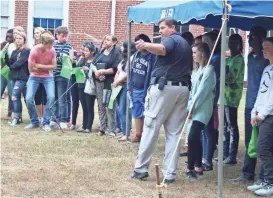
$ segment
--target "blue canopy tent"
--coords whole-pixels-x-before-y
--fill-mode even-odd
[[[195,24],[213,28],[218,28],[222,27],[221,66],[220,91],[220,117],[218,157],[219,158],[218,165],[218,197],[222,198],[223,172],[223,142],[224,120],[224,101],[225,79],[225,59],[227,26],[237,28],[244,30],[250,30],[255,25],[261,26],[268,30],[273,29],[273,1],[227,1],[225,0],[221,1],[217,0],[201,1],[188,0],[182,1],[164,1],[148,0],[143,3],[128,8],[128,39],[131,40],[131,23],[157,24],[161,18],[171,17],[178,21],[181,24]],[[127,129],[129,129],[129,116],[127,116]],[[128,49],[130,49],[130,43],[129,41]],[[129,50],[128,57],[130,57],[130,50]],[[129,66],[130,68],[130,61],[128,61]]]
[[[179,1],[161,1],[149,0],[138,5],[129,7],[128,10],[128,22],[141,23],[147,24],[154,23],[156,24],[162,18],[167,17],[171,17],[173,18],[182,24],[195,24],[213,28],[220,28],[222,23],[223,5],[223,1],[216,0],[204,1],[195,1],[191,0]],[[228,1],[228,4],[231,5],[232,9],[229,13],[228,27],[238,28],[244,30],[250,30],[252,26],[257,25],[261,26],[267,29],[273,29],[273,1]]]

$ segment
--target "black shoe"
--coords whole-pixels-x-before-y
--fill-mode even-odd
[[[189,180],[196,180],[197,178],[197,176],[195,171],[187,171],[186,174]]]
[[[180,153],[180,157],[184,157],[188,156],[188,152],[186,151],[182,153]]]
[[[209,165],[205,163],[202,165],[203,171],[212,171],[213,169],[213,165]]]
[[[165,179],[164,184],[167,184],[168,185],[174,182],[176,180],[174,179]]]
[[[101,136],[105,135],[105,131],[99,131],[99,135]]]
[[[131,176],[132,179],[136,179],[143,180],[148,177],[149,177],[149,176],[148,172],[145,172],[141,173],[134,171]]]
[[[227,158],[223,161],[223,164],[229,165],[233,165],[237,164],[237,160],[235,159],[233,159],[229,157]]]

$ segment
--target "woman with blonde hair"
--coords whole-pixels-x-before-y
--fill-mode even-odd
[[[29,76],[28,64],[28,60],[30,52],[30,49],[26,47],[26,34],[23,32],[18,32],[15,37],[15,40],[16,48],[12,53],[11,57],[10,58],[10,77],[12,85],[12,98],[14,109],[14,118],[10,125],[13,126],[17,126],[22,123],[22,107],[21,96],[22,92],[25,98],[26,90],[26,86]]]

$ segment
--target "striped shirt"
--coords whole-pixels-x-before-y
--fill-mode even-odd
[[[72,49],[71,44],[69,42],[59,43],[59,41],[57,40],[55,40],[53,46],[56,52],[57,66],[56,70],[53,71],[54,77],[56,77],[60,76],[61,71],[62,67],[62,59],[60,55],[63,54],[65,54],[69,56],[70,49],[71,51]]]

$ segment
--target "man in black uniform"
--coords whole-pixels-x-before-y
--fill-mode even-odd
[[[166,178],[165,182],[168,184],[174,182],[176,175],[177,164],[179,156],[180,146],[176,151],[174,160],[173,160],[169,170],[167,170],[177,143],[179,139],[186,116],[186,109],[188,101],[190,84],[190,74],[193,64],[191,47],[189,45],[186,40],[181,37],[180,33],[177,33],[175,27],[176,21],[172,19],[162,19],[159,23],[160,32],[163,37],[163,41],[159,44],[147,43],[143,41],[136,42],[137,49],[144,49],[158,56],[152,74],[151,85],[148,91],[145,102],[145,116],[143,133],[137,158],[134,171],[131,177],[138,179],[143,179],[149,176],[148,173],[148,167],[151,161],[154,150],[155,151],[161,126],[164,125],[166,138],[165,155],[162,168],[163,174]]]

